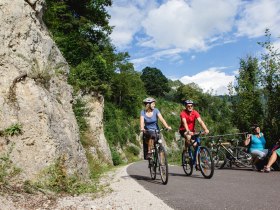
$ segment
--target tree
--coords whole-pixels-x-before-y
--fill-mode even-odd
[[[111,100],[117,105],[123,109],[130,115],[134,116],[134,117],[138,116],[140,107],[142,105],[142,101],[145,94],[145,90],[143,82],[140,78],[140,74],[134,70],[134,68],[132,64],[128,62],[128,57],[129,57],[127,53],[120,53],[118,56],[118,62],[116,62],[116,68],[118,69],[118,73],[114,74],[112,82],[112,93]]]
[[[264,97],[266,105],[265,113],[265,117],[264,130],[266,131],[268,138],[275,142],[279,138],[280,132],[280,56],[279,51],[275,48],[271,42],[271,35],[269,29],[265,30],[266,42],[258,42],[266,51],[262,55],[262,60],[261,64],[262,68],[262,84],[264,88]]]
[[[235,99],[233,102],[234,117],[234,121],[236,125],[240,131],[247,131],[250,129],[251,125],[255,123],[262,124],[263,114],[263,109],[261,101],[260,78],[260,70],[258,64],[258,59],[250,56],[246,58],[240,60],[239,76],[236,77],[237,82],[237,86],[235,87],[236,95]]]
[[[155,97],[164,96],[165,94],[165,93],[170,91],[170,88],[168,84],[168,79],[164,76],[160,70],[156,68],[147,67],[142,70],[141,80],[143,81],[147,93],[150,95],[157,96]]]

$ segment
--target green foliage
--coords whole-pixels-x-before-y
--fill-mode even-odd
[[[29,190],[30,190],[30,185],[34,185],[32,186],[37,189],[42,188],[40,189],[45,189],[56,192],[57,193],[69,193],[73,195],[76,194],[89,193],[96,192],[97,188],[94,182],[90,181],[86,182],[82,180],[76,175],[69,176],[67,173],[65,165],[65,158],[62,157],[57,159],[54,164],[44,170],[42,174],[41,173],[40,181],[33,183],[29,182],[25,183],[25,188]]]
[[[109,39],[108,35],[110,34],[112,29],[109,25],[109,16],[106,10],[106,6],[111,6],[112,2],[109,0],[92,1],[84,0],[78,2],[74,0],[57,1],[55,0],[47,0],[47,9],[44,13],[44,17],[43,18],[47,26],[53,35],[55,40],[66,59],[72,66],[76,66],[84,60],[90,59],[94,55],[100,54],[97,52],[102,52],[104,47],[112,48],[109,43]]]
[[[128,141],[132,142],[135,141],[135,134],[139,132],[139,124],[138,127],[133,125],[138,124],[139,122],[138,118],[136,119],[128,115],[124,110],[119,108],[115,105],[112,103],[107,102],[105,103],[104,114],[104,122],[105,128],[104,130],[106,138],[112,148],[113,144],[115,146],[120,145],[122,148]]]
[[[259,84],[260,84],[260,71],[258,65],[258,59],[249,56],[245,59],[241,59],[240,62],[239,76],[236,77],[238,85],[235,88],[236,92],[236,96],[233,101],[233,111],[238,114],[234,114],[234,121],[241,132],[249,131],[251,125],[255,123],[261,124],[262,122],[263,116],[261,100],[261,92]]]
[[[275,49],[274,45],[271,42],[271,35],[269,29],[265,30],[266,41],[258,43],[265,49],[265,53],[262,54],[262,59],[261,64],[262,70],[261,81],[264,88],[265,109],[264,110],[264,131],[265,131],[269,140],[270,138],[272,142],[276,142],[280,135],[280,58],[279,49]]]
[[[84,132],[88,129],[88,125],[86,119],[84,118],[88,116],[88,114],[89,110],[86,108],[86,104],[81,99],[77,99],[75,103],[73,105],[73,109],[79,128],[80,132]]]
[[[5,129],[3,133],[5,137],[6,136],[11,136],[18,135],[22,134],[22,125],[20,123],[17,123],[13,124],[9,127]]]
[[[114,166],[116,166],[122,164],[123,162],[120,155],[116,150],[115,148],[111,148],[112,159]]]
[[[14,177],[15,177],[22,171],[17,167],[16,167],[10,159],[10,155],[12,151],[13,147],[13,144],[9,149],[7,153],[0,156],[0,187],[10,185],[10,183]]]
[[[118,74],[114,75],[114,77],[112,83],[112,101],[122,109],[129,115],[133,117],[139,116],[138,115],[139,109],[142,103],[145,93],[144,87],[139,74],[136,72],[131,70],[129,71],[123,71]]]
[[[131,146],[128,146],[127,151],[135,156],[138,156],[140,153],[140,149],[137,147],[133,145],[129,145]]]
[[[168,92],[170,91],[170,88],[168,84],[168,79],[164,76],[160,70],[156,68],[147,67],[142,70],[141,80],[144,82],[144,85],[146,89],[147,94],[152,95],[157,97],[162,96],[163,96]]]

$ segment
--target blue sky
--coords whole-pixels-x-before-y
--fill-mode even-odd
[[[131,57],[131,61],[138,72],[147,66],[160,69],[165,76],[171,79],[178,79],[185,84],[192,82],[197,83],[204,91],[213,90],[213,94],[228,94],[227,87],[230,82],[234,83],[235,77],[238,73],[239,64],[240,58],[245,58],[248,54],[259,57],[263,49],[256,43],[259,41],[264,41],[264,33],[266,28],[270,29],[275,47],[280,49],[280,0],[113,0],[113,6],[107,9],[111,16],[110,23],[114,28],[111,38],[113,43],[119,51],[128,51]]]

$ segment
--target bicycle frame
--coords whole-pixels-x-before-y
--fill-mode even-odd
[[[155,138],[153,144],[154,146],[152,150],[152,157],[153,158],[149,159],[149,163],[150,173],[153,180],[157,179],[156,178],[156,171],[158,167],[158,169],[160,173],[161,179],[163,184],[166,185],[168,181],[168,168],[167,155],[164,147],[162,143],[162,139],[160,137],[160,131],[164,130],[162,128],[161,130],[157,130],[151,131],[155,133]]]
[[[199,136],[202,133],[200,132],[197,134],[193,135],[192,141],[190,145],[188,145],[187,150],[183,150],[182,155],[182,163],[183,169],[186,175],[189,176],[192,174],[193,170],[193,166],[195,166],[196,170],[199,170],[205,178],[209,179],[213,176],[214,172],[214,163],[210,152],[207,147],[203,146],[201,146],[201,142]]]
[[[225,152],[226,163],[227,162],[229,161],[231,167],[231,164],[235,164],[237,167],[240,164],[244,165],[241,160],[238,156],[239,152],[237,149],[235,152],[235,154],[233,150],[237,148],[242,148],[237,146],[232,146],[231,147],[231,143],[226,142],[222,142],[220,138],[215,146],[212,145],[211,151],[216,151],[217,155],[219,151],[224,150]],[[230,145],[229,147],[226,147],[226,145]]]

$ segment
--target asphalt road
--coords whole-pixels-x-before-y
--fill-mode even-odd
[[[151,180],[149,171],[147,161],[140,161],[129,166],[127,170],[128,174],[135,179],[138,183],[158,197],[171,207],[175,209],[197,209],[195,210],[225,209],[229,210],[234,209],[243,210],[256,209],[280,209],[280,171],[273,171],[269,173],[264,173],[253,171],[250,169],[240,169],[236,168],[228,169],[217,169],[211,179],[205,179],[199,171],[194,171],[193,176],[186,176],[182,168],[178,166],[169,166],[169,180],[167,185],[162,185],[159,173],[156,180]]]

